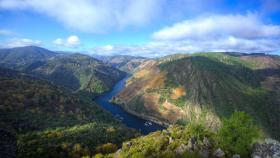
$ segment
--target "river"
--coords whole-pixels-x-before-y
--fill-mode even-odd
[[[138,117],[127,112],[121,107],[117,105],[110,103],[110,99],[119,93],[125,86],[126,80],[130,77],[128,76],[118,82],[113,88],[112,90],[99,96],[95,100],[98,104],[106,110],[112,113],[114,117],[115,117],[127,126],[138,130],[143,134],[147,134],[154,131],[164,129],[164,127],[155,123],[153,123],[151,122]]]

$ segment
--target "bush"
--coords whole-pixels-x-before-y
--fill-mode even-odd
[[[198,140],[197,141],[201,142],[202,141],[204,137],[211,138],[212,134],[213,135],[210,131],[205,128],[205,126],[198,124],[189,123],[186,127],[184,131],[185,131],[184,133],[187,140],[191,138],[192,137],[193,137]]]
[[[217,135],[218,137],[219,145],[228,155],[239,154],[243,157],[248,157],[249,155],[250,148],[253,141],[253,140],[259,136],[259,133],[257,128],[254,124],[252,119],[250,116],[243,112],[234,112],[231,117],[223,120],[223,127],[219,130]]]
[[[96,150],[97,153],[107,154],[112,153],[116,151],[117,151],[118,147],[117,149],[117,145],[111,143],[108,143],[104,144],[100,146],[97,147]]]

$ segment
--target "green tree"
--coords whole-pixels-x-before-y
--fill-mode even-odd
[[[258,137],[259,135],[259,131],[256,125],[254,125],[252,118],[247,114],[243,112],[236,112],[232,114],[230,118],[226,119],[223,120],[223,124],[222,128],[218,131],[218,136],[219,144],[225,152],[229,155],[235,154],[239,154],[242,156],[240,157],[245,157],[249,156],[249,153],[251,145],[254,139]]]

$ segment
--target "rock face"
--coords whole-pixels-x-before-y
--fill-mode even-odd
[[[277,141],[266,141],[266,143],[262,144],[255,144],[253,148],[252,157],[253,158],[280,158],[280,143]]]

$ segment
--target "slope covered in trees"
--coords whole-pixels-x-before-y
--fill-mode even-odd
[[[31,65],[25,69],[27,72],[54,82],[55,84],[62,85],[74,91],[84,91],[96,94],[99,94],[109,90],[118,81],[125,76],[125,73],[110,66],[105,64],[98,60],[93,58],[86,55],[78,54],[72,54],[70,55],[66,55],[57,57],[47,61],[43,64],[34,68],[33,65]]]
[[[54,85],[45,80],[38,79],[19,72],[3,68],[0,68],[0,131],[10,137],[9,141],[4,145],[5,149],[1,149],[1,155],[14,154],[7,151],[17,151],[17,157],[79,157],[87,153],[95,153],[96,147],[103,144],[109,143],[113,143],[117,145],[128,138],[134,137],[137,133],[133,130],[126,127],[116,120],[107,112],[102,109],[88,98],[68,91],[63,88]],[[17,148],[13,145],[17,144]]]
[[[43,48],[32,46],[22,47],[7,49],[0,49],[0,65],[5,67],[10,68],[28,73],[35,76],[46,79],[53,82],[55,84],[63,86],[73,91],[82,91],[96,95],[104,92],[110,90],[115,83],[125,76],[125,73],[117,69],[94,58],[89,56],[76,53],[77,54],[65,53],[59,53],[53,52]]]
[[[213,128],[219,127],[221,122],[220,118],[224,116],[228,116],[235,111],[244,111],[252,115],[254,119],[262,126],[264,131],[273,137],[279,138],[280,104],[279,100],[280,80],[280,62],[279,57],[275,56],[259,55],[253,55],[218,53],[201,53],[190,55],[175,55],[162,58],[156,61],[149,61],[142,64],[137,72],[134,73],[127,83],[126,88],[113,100],[132,113],[151,120],[162,123],[169,124],[179,123],[184,124],[191,122],[207,122],[207,125]]]
[[[56,53],[43,48],[34,46],[28,46],[26,47],[19,47],[7,49],[0,49],[0,65],[20,70],[25,66],[33,63],[36,62],[44,61],[50,58],[59,55]]]

